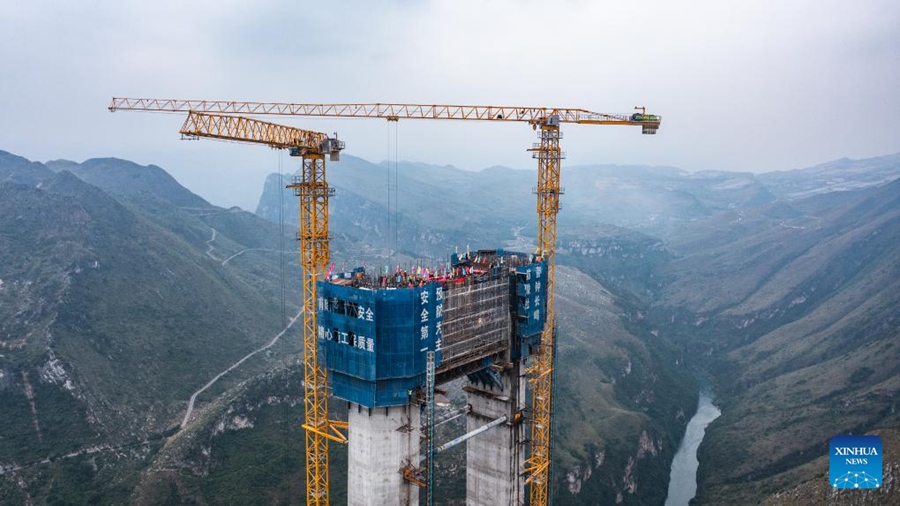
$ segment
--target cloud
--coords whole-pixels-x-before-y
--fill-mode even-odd
[[[176,143],[180,118],[167,115],[110,114],[104,109],[112,95],[307,102],[407,102],[584,107],[602,112],[628,112],[638,104],[665,117],[658,137],[642,136],[634,129],[569,126],[564,130],[568,164],[633,163],[676,165],[687,169],[770,170],[794,168],[844,156],[870,156],[900,150],[900,30],[900,4],[891,1],[841,2],[837,0],[784,2],[557,1],[229,2],[101,2],[63,4],[38,0],[29,2],[4,2],[0,11],[0,59],[6,74],[0,85],[6,109],[0,119],[1,148],[35,159],[117,156],[164,166],[190,187],[219,204],[253,207],[258,194],[264,173],[277,167],[277,157],[262,148],[209,142]],[[400,158],[476,169],[499,164],[528,169],[533,163],[525,150],[535,138],[527,125],[405,122],[399,125]],[[350,153],[377,161],[388,157],[388,125],[382,122],[286,118],[285,123],[340,133]]]

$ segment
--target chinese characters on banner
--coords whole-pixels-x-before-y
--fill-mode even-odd
[[[444,296],[443,288],[436,282],[417,289],[417,297],[418,307],[416,311],[419,327],[418,334],[421,342],[420,351],[427,351],[431,350],[440,353],[442,344],[442,327]]]
[[[519,274],[517,283],[518,305],[518,331],[520,335],[526,336],[540,333],[543,327],[546,286],[546,265],[542,262],[516,268]]]
[[[375,353],[375,321],[374,300],[357,302],[347,301],[337,297],[329,298],[319,296],[317,300],[317,306],[320,317],[317,323],[317,336],[319,340],[330,341],[353,347],[366,352]],[[333,317],[334,313],[348,318],[335,321]],[[345,322],[339,326],[332,325],[338,321]],[[324,318],[326,313],[330,313]],[[330,320],[333,324],[329,325]]]
[[[319,296],[317,302],[319,317],[317,329],[319,339],[353,347],[363,351],[374,353],[377,346],[376,331],[376,299],[373,295],[368,300],[358,297],[347,296]],[[440,352],[442,345],[444,298],[443,288],[437,282],[414,288],[403,297],[400,290],[392,291],[392,297],[401,296],[414,306],[413,321],[401,322],[401,326],[409,325],[407,332],[414,332],[414,335],[404,334],[419,342],[408,342],[408,345],[421,352],[428,351]]]

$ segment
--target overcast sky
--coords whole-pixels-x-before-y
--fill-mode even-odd
[[[642,136],[637,128],[567,125],[564,130],[568,165],[600,163],[669,165],[691,170],[771,171],[803,167],[841,157],[868,157],[900,151],[900,2],[895,0],[619,1],[258,1],[77,1],[0,0],[0,148],[36,161],[114,156],[164,167],[185,185],[216,204],[254,209],[266,174],[278,169],[279,155],[265,147],[208,141],[181,142],[177,133],[183,118],[177,115],[106,111],[111,96],[306,102],[392,102],[579,107],[601,112],[630,113],[636,104],[664,117],[658,136]],[[399,158],[476,170],[495,165],[532,169],[534,160],[525,151],[536,138],[527,124],[406,121],[399,124]],[[275,121],[340,134],[349,153],[376,162],[389,158],[387,121],[282,118]]]

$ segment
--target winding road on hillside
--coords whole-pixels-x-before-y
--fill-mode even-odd
[[[237,368],[244,362],[258,353],[274,346],[278,341],[293,325],[302,313],[301,309],[289,322],[286,327],[263,346],[251,352],[218,374],[202,387],[191,395],[186,412],[181,423],[181,427],[184,428],[190,419],[194,408],[197,397],[214,384],[227,373]],[[212,254],[214,247],[212,243],[216,240],[217,232],[215,228],[210,227],[212,231],[211,238],[205,243],[209,246],[206,254],[211,258],[218,261],[219,259]],[[225,265],[228,261],[249,251],[273,251],[277,252],[280,250],[276,250],[261,248],[247,248],[221,261],[221,265]]]
[[[189,401],[187,410],[181,424],[182,429],[186,426],[194,409],[196,398],[202,393],[218,381],[222,377],[229,372],[237,368],[244,362],[256,354],[267,349],[272,347],[293,325],[302,314],[302,310],[292,318],[284,329],[275,336],[266,344],[260,348],[255,350],[248,354],[214,377],[201,388],[192,394]]]
[[[217,234],[217,230],[211,227],[212,235],[210,239],[205,243],[208,245],[208,249],[206,253],[209,257],[215,260],[219,259],[212,255],[213,245],[211,243],[215,241]]]
[[[127,449],[149,444],[153,441],[149,440],[128,443],[117,446],[104,444],[88,447],[57,457],[49,457],[23,465],[10,464],[6,465],[0,463],[0,477],[9,474],[36,466],[49,464],[58,459],[68,459],[100,452],[117,452]],[[263,346],[246,355],[226,369],[218,374],[202,387],[191,395],[186,413],[181,423],[181,429],[185,427],[193,411],[195,402],[198,396],[214,384],[227,373],[237,368],[244,362],[258,353],[274,346],[283,335],[289,330],[302,314],[302,310],[289,321],[286,327]]]
[[[230,260],[243,254],[250,251],[274,252],[280,252],[280,250],[261,248],[248,248],[238,252],[222,261],[222,265],[226,265]]]
[[[264,248],[246,248],[232,255],[221,261],[221,265],[225,265],[230,261],[235,258],[242,255],[247,252],[253,251],[270,252],[281,252],[279,250]],[[217,230],[211,227],[211,238],[206,241],[208,248],[205,253],[212,259],[219,261],[212,253],[214,247],[213,243],[217,237]]]
[[[68,459],[100,452],[116,452],[135,447],[153,443],[149,439],[116,446],[103,444],[87,447],[55,458],[48,457],[41,460],[22,465],[11,464],[5,465],[0,462],[0,476],[12,473],[40,465],[47,465],[58,459]],[[263,346],[249,353],[214,377],[197,391],[192,394],[189,400],[187,410],[181,423],[181,428],[185,427],[192,415],[197,397],[213,385],[227,373],[237,368],[243,363],[255,355],[274,346],[303,314],[301,309],[288,323],[282,330]],[[205,243],[209,246],[206,254],[215,260],[220,261],[211,253],[214,248],[212,243],[216,240],[217,234],[216,229],[212,228],[212,237]],[[258,248],[249,248],[241,251],[221,262],[223,266],[231,259],[248,251],[280,251]]]

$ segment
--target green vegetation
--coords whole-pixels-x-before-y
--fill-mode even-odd
[[[133,489],[154,445],[140,445],[144,441],[157,441],[181,419],[188,397],[209,379],[267,341],[284,327],[279,303],[281,291],[277,255],[261,256],[256,262],[222,264],[222,259],[247,248],[270,248],[279,243],[279,227],[247,213],[219,209],[202,202],[199,210],[175,204],[197,204],[196,198],[161,170],[108,159],[93,169],[93,181],[102,186],[110,175],[147,171],[152,176],[139,185],[109,184],[109,193],[66,172],[56,174],[40,165],[0,156],[0,176],[10,172],[9,179],[32,177],[28,185],[0,183],[0,378],[0,398],[5,422],[0,425],[0,466],[16,469],[1,479],[25,484],[22,492],[42,503],[62,500],[70,504],[122,504]],[[268,369],[276,356],[262,353],[222,379],[220,389]],[[283,354],[297,349],[297,340],[287,337]],[[266,243],[242,243],[230,236],[246,240],[269,237]],[[132,194],[116,192],[121,187],[138,189]],[[288,276],[296,274],[296,262],[288,266]],[[296,311],[291,303],[287,309],[290,316]],[[171,183],[179,189],[172,198]],[[218,233],[210,243],[213,226]]]
[[[301,371],[296,365],[279,367],[271,372],[251,379],[230,390],[208,407],[194,425],[171,437],[144,475],[144,480],[132,499],[138,504],[183,504],[200,501],[212,504],[242,504],[251,505],[294,504],[305,492],[304,480],[303,437],[299,422],[302,418]],[[332,445],[331,460],[334,469],[346,468],[346,448],[339,445]],[[337,498],[346,496],[346,476],[341,473],[332,473],[332,493]],[[340,417],[340,406],[337,402],[333,407]]]
[[[879,436],[883,443],[883,481],[886,487],[870,490],[856,490],[851,494],[835,494],[829,485],[828,458],[824,456],[815,459],[798,469],[803,469],[804,473],[794,473],[801,483],[797,485],[795,481],[782,480],[775,485],[768,486],[770,496],[762,503],[766,506],[815,506],[826,503],[838,506],[848,506],[862,504],[869,506],[888,506],[896,503],[896,488],[888,484],[897,483],[900,478],[900,426],[874,430],[867,433]],[[777,490],[777,494],[771,493]]]
[[[619,495],[624,504],[657,504],[666,495],[670,463],[697,398],[693,380],[686,371],[672,365],[666,358],[674,353],[662,343],[636,333],[638,329],[628,330],[627,315],[636,310],[623,299],[616,297],[588,275],[563,265],[557,272],[557,305],[559,313],[559,338],[558,363],[566,366],[557,368],[554,425],[556,445],[553,450],[556,500],[561,504],[588,505],[606,501],[615,503]]]
[[[896,307],[900,307],[900,204],[898,184],[876,185],[900,174],[900,155],[861,162],[841,161],[802,171],[761,175],[709,172],[692,174],[669,168],[593,166],[567,169],[558,280],[559,341],[554,432],[554,495],[556,505],[659,504],[665,496],[670,460],[696,403],[695,369],[709,376],[724,414],[709,427],[701,452],[699,503],[753,503],[816,476],[824,443],[833,435],[900,425],[896,403],[900,373]],[[280,345],[249,360],[199,397],[193,421],[177,432],[188,396],[212,377],[283,329],[278,248],[287,245],[288,317],[296,313],[297,267],[292,230],[242,211],[212,207],[159,169],[113,159],[38,164],[0,151],[0,403],[6,423],[0,424],[0,498],[15,504],[292,504],[303,494],[298,370],[296,327]],[[492,247],[512,243],[526,251],[534,234],[532,172],[495,168],[478,173],[412,163],[402,173],[398,234],[403,257],[444,259],[455,247]],[[387,192],[379,192],[386,168],[347,156],[331,174],[338,193],[333,203],[336,263],[382,265],[385,261]],[[447,504],[462,504],[465,455],[462,446],[439,458],[438,488]],[[270,220],[278,216],[280,184],[270,177],[257,211]],[[337,445],[332,453],[334,497],[344,497],[345,454]],[[284,198],[287,223],[296,221],[295,199]],[[458,435],[462,427],[448,423],[441,436]],[[827,193],[836,184],[849,192]]]
[[[796,208],[815,210],[815,216],[800,214],[789,222],[768,218],[769,210],[744,211],[745,229],[734,243],[702,249],[702,234],[679,246],[683,255],[663,270],[665,281],[649,318],[662,335],[694,351],[694,363],[712,375],[724,414],[711,425],[700,451],[700,504],[755,502],[792,482],[809,478],[807,464],[826,451],[827,440],[836,434],[856,433],[900,423],[895,410],[900,359],[893,345],[897,341],[896,308],[900,302],[900,262],[894,252],[900,239],[900,201],[896,197],[900,182],[862,192],[832,208],[809,200],[834,200],[829,196],[811,196],[797,203]]]

